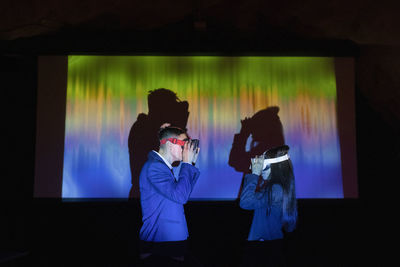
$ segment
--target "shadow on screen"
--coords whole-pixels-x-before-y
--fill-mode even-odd
[[[162,124],[169,123],[172,125],[186,130],[186,127],[189,115],[188,109],[189,105],[187,101],[180,101],[176,93],[168,89],[162,88],[150,91],[149,90],[148,99],[148,114],[140,113],[131,128],[129,133],[128,142],[130,165],[132,186],[129,194],[129,198],[140,198],[139,185],[139,178],[140,172],[145,162],[146,162],[148,153],[152,150],[159,150],[159,145],[158,132]]]
[[[241,128],[239,133],[235,135],[229,157],[229,165],[234,168],[238,172],[243,172],[243,178],[246,174],[251,172],[249,168],[250,166],[250,159],[258,155],[260,155],[267,150],[274,147],[284,145],[285,143],[283,128],[282,124],[278,115],[279,107],[269,107],[255,113],[251,118],[246,117],[244,120],[241,120]],[[243,186],[241,184],[238,196],[239,197]]]

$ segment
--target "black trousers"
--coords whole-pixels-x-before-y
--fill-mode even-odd
[[[188,249],[188,241],[186,240],[184,241],[158,242],[152,242],[140,241],[140,253],[152,253],[149,257],[140,260],[140,266],[145,267],[155,266],[170,267],[198,267],[202,266],[194,256]],[[184,257],[184,261],[177,260],[180,257]]]
[[[141,240],[140,241],[140,253],[149,253],[161,256],[172,257],[178,257],[183,256],[186,254],[187,248],[187,240],[180,241],[158,242],[149,242]]]
[[[145,259],[141,259],[140,262],[139,266],[142,267],[156,267],[160,266],[164,267],[183,267],[185,266],[183,261],[176,260],[172,258],[167,256],[163,256],[155,254],[153,254]]]
[[[244,267],[247,266],[265,266],[278,267],[285,266],[285,261],[283,251],[283,242],[282,238],[277,240],[259,241],[247,241],[245,246],[241,265]]]

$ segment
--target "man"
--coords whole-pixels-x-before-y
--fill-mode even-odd
[[[141,170],[145,162],[146,162],[148,153],[152,150],[158,151],[159,147],[158,133],[160,126],[167,121],[182,129],[186,129],[189,113],[188,109],[189,105],[187,101],[181,101],[178,97],[176,93],[171,90],[163,88],[149,91],[147,98],[148,108],[148,114],[140,113],[129,131],[128,144],[132,186],[128,197],[140,199],[139,179]]]
[[[194,186],[199,176],[199,171],[194,165],[198,155],[199,149],[195,149],[188,140],[188,136],[182,129],[174,127],[166,127],[161,129],[159,134],[160,146],[158,152],[152,150],[148,155],[148,159],[142,168],[139,180],[141,197],[142,217],[143,224],[141,228],[139,237],[141,243],[140,250],[140,258],[149,261],[158,261],[162,260],[183,261],[186,248],[186,241],[188,237],[188,230],[183,206],[188,200]],[[179,177],[175,178],[172,169],[172,164],[177,161],[182,161]]]

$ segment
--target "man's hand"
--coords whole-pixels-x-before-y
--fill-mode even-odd
[[[195,149],[195,148],[189,140],[187,143],[186,141],[183,150],[182,161],[187,163],[191,164],[197,160],[197,157],[199,149]]]
[[[262,172],[264,163],[264,155],[259,155],[261,156],[256,156],[256,157],[251,159],[251,165],[252,173],[259,176]]]

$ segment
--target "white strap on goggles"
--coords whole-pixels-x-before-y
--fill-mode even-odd
[[[267,166],[268,165],[273,163],[277,163],[288,160],[289,159],[289,155],[287,153],[286,155],[280,156],[280,157],[264,159],[264,163],[263,168],[264,170]]]

